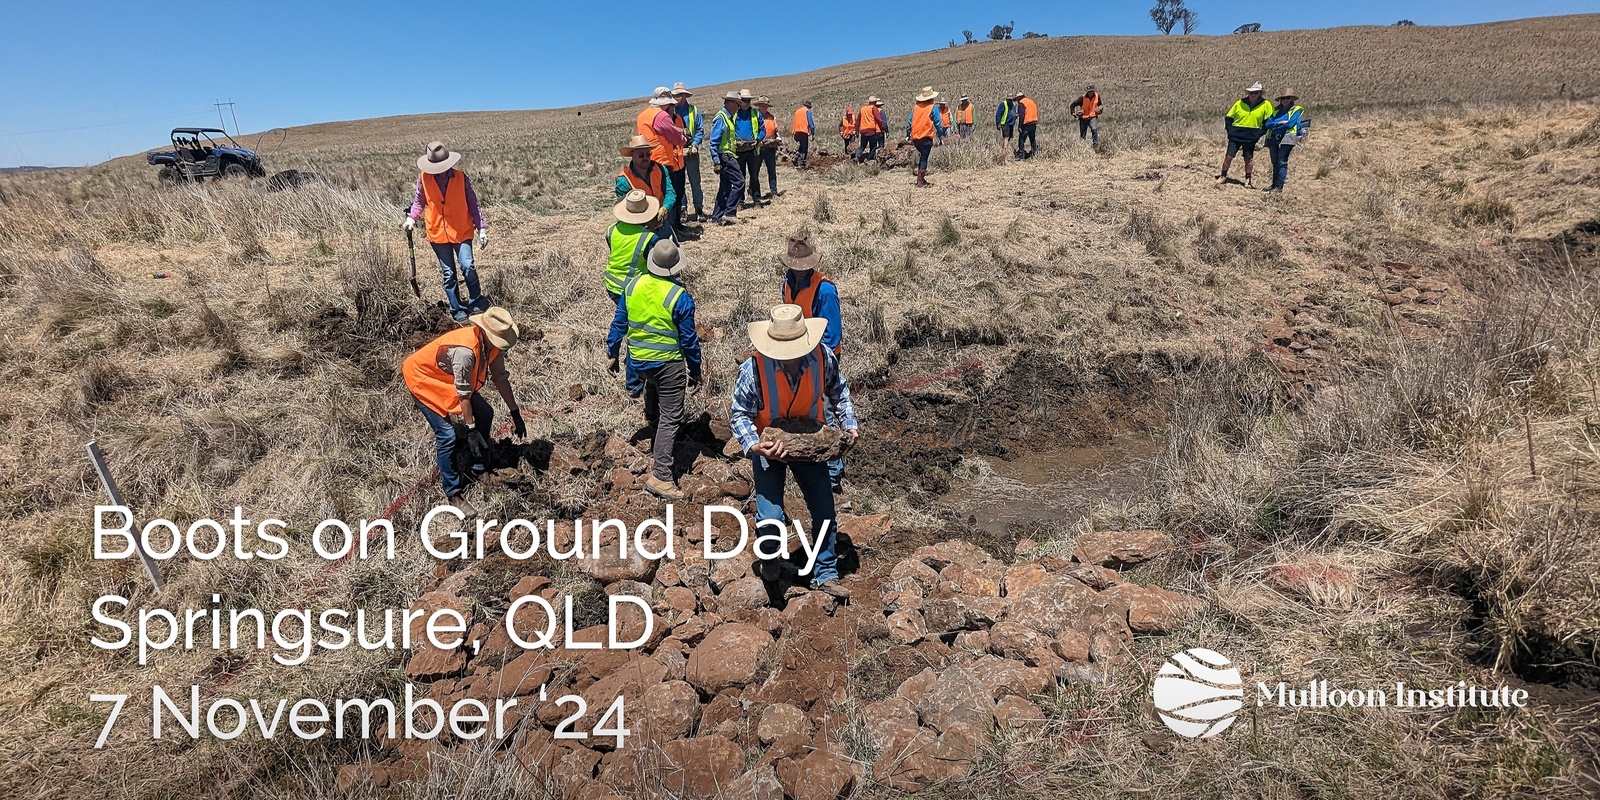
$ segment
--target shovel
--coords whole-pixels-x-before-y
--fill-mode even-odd
[[[420,300],[420,289],[417,280],[415,253],[413,230],[407,228],[405,232],[407,238],[410,266],[410,286],[415,296]]]

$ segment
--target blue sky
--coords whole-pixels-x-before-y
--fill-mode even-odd
[[[680,79],[694,85],[808,70],[844,62],[938,48],[967,28],[982,36],[993,24],[1015,20],[1017,29],[1059,35],[1124,35],[1153,33],[1146,12],[1152,1],[1087,3],[924,0],[749,2],[726,5],[750,34],[732,48],[718,49],[709,20],[716,3],[602,2],[401,3],[282,0],[242,4],[16,0],[0,32],[0,70],[9,85],[0,98],[0,166],[90,164],[160,144],[171,126],[216,123],[215,101],[233,99],[239,125],[245,132],[324,121],[440,111],[521,109],[571,105],[648,93],[651,86]],[[1200,33],[1223,34],[1244,21],[1260,21],[1266,30],[1391,23],[1401,18],[1437,25],[1600,11],[1600,0],[1457,1],[1355,0],[1335,4],[1188,0],[1201,17]],[[653,20],[664,8],[693,23],[685,37]],[[797,15],[808,21],[803,32],[791,27]]]

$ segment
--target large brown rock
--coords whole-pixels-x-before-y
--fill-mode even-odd
[[[1174,545],[1170,537],[1158,530],[1143,529],[1127,531],[1103,531],[1086,534],[1077,540],[1074,551],[1074,558],[1084,563],[1113,568],[1119,568],[1136,565],[1171,551]]]
[[[998,597],[980,597],[958,594],[932,598],[924,602],[923,614],[926,626],[930,633],[940,634],[988,627],[1007,615],[1008,600]]]
[[[939,581],[939,573],[919,559],[906,559],[897,563],[890,573],[889,581],[897,591],[914,591],[924,596],[932,593]]]
[[[1059,576],[1050,576],[1009,597],[1008,620],[1027,626],[1041,633],[1052,636],[1064,628],[1071,627],[1074,621],[1095,597],[1095,592],[1076,580]]]
[[[769,764],[759,764],[739,776],[724,794],[725,798],[743,800],[784,800],[784,790],[773,766]]]
[[[1035,728],[1042,725],[1045,720],[1043,711],[1035,703],[1015,695],[1004,696],[997,704],[995,714],[999,726],[1006,729],[1020,729]]]
[[[992,729],[994,705],[990,689],[960,666],[949,666],[916,704],[922,722],[942,732],[957,722],[970,724],[975,730],[986,731]]]
[[[971,728],[964,724],[958,724],[951,730],[951,742],[942,741],[943,737],[928,728],[904,725],[898,729],[897,734],[883,743],[879,757],[874,761],[873,772],[877,780],[901,791],[918,792],[938,783],[955,781],[964,777],[970,771],[971,761],[965,754]]]
[[[1163,634],[1169,632],[1180,619],[1199,610],[1203,605],[1199,599],[1157,587],[1144,587],[1133,584],[1122,584],[1103,591],[1100,596],[1104,601],[1127,606],[1127,625],[1136,633]]]
[[[761,431],[760,438],[762,442],[782,441],[784,449],[784,460],[798,462],[824,462],[838,457],[843,451],[843,436],[838,428],[826,425],[818,426],[813,420],[795,419],[780,419]]]
[[[896,644],[907,645],[913,645],[923,640],[927,634],[927,629],[921,614],[914,610],[902,609],[891,614],[887,619],[888,633],[889,639]]]
[[[777,775],[786,796],[799,800],[841,800],[849,795],[855,786],[864,776],[864,771],[856,762],[837,752],[829,749],[819,749],[802,759],[791,759],[779,763],[776,769]]]
[[[755,680],[768,658],[774,640],[766,630],[749,624],[729,623],[721,626],[710,632],[691,653],[685,671],[686,681],[710,695],[730,687],[742,686]]]
[[[701,708],[698,693],[689,683],[679,680],[669,680],[652,686],[645,690],[636,713],[633,706],[628,706],[628,711],[634,714],[636,733],[646,737],[646,741],[666,742],[687,737],[700,717]]]
[[[763,710],[758,721],[756,731],[757,739],[764,745],[769,745],[782,736],[790,734],[798,734],[809,738],[814,731],[814,726],[801,709],[786,703],[774,703]]]
[[[1031,667],[1021,662],[987,655],[968,667],[970,672],[988,691],[993,700],[1009,695],[1029,697],[1043,693],[1053,682],[1051,670],[1038,667]]]
[[[742,611],[752,611],[768,607],[770,602],[765,582],[752,574],[724,586],[715,601],[717,612],[724,616],[732,616]]]
[[[731,787],[744,763],[743,751],[731,740],[718,736],[701,736],[690,739],[682,739],[667,743],[662,748],[661,787],[676,796],[699,798],[712,798]]]

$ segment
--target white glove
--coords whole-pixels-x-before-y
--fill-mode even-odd
[[[481,250],[485,248],[487,243],[487,231],[480,229],[477,233],[477,248]]]
[[[415,226],[415,220],[408,215],[405,218],[402,224],[403,229],[407,231],[413,230]]]

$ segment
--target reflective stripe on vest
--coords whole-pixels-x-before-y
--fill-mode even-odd
[[[629,357],[637,361],[658,361],[679,360],[683,358],[673,314],[673,308],[684,291],[680,285],[647,272],[641,272],[628,280],[623,291],[629,331],[628,337]]]
[[[737,149],[735,126],[733,119],[728,115],[726,107],[718,112],[717,117],[723,122],[722,135],[715,144],[717,151],[728,154],[735,154]]]
[[[1008,101],[1004,101],[1000,104],[999,111],[999,117],[998,124],[1003,125],[1012,123],[1014,114],[1014,105]]]
[[[435,175],[421,174],[421,184],[425,202],[423,213],[427,238],[429,242],[441,244],[457,244],[470,241],[473,237],[475,229],[466,198],[466,182],[464,174],[452,168],[448,173],[447,189],[441,193]]]
[[[455,383],[454,375],[439,368],[438,363],[447,348],[454,347],[467,347],[474,352],[474,367],[470,386],[475,393],[487,380],[490,361],[498,355],[498,351],[482,342],[475,324],[444,333],[405,359],[402,366],[402,375],[409,391],[422,404],[441,416],[461,413],[461,404]]]
[[[861,114],[858,121],[858,130],[863,135],[875,135],[883,130],[878,122],[876,106],[870,105],[862,106]]]
[[[681,112],[685,131],[688,142],[692,146],[702,120],[697,106],[689,105],[686,111]]]
[[[934,104],[930,102],[916,104],[911,113],[910,133],[913,140],[934,138],[936,134],[936,127],[933,120]]]
[[[618,295],[622,292],[628,279],[637,274],[647,245],[652,235],[650,231],[642,226],[629,226],[638,228],[638,232],[629,232],[620,230],[623,223],[614,223],[608,233],[611,250],[605,277],[605,287],[608,292]]]
[[[758,139],[761,128],[759,111],[753,108],[746,111],[741,109],[735,116],[735,138],[742,142],[753,142]],[[742,131],[739,126],[743,126]]]
[[[796,134],[808,134],[812,133],[809,116],[809,109],[802,107],[795,111],[792,122],[791,131]]]
[[[823,349],[819,346],[808,357],[811,363],[802,371],[797,385],[791,387],[781,363],[758,353],[754,355],[757,381],[761,393],[762,407],[756,414],[757,430],[770,426],[774,419],[800,418],[814,420],[818,425],[825,424],[825,398],[826,376]]]
[[[662,170],[656,162],[652,161],[649,169],[650,177],[648,181],[643,180],[633,173],[631,162],[623,166],[617,177],[626,179],[632,189],[642,190],[664,203],[665,199],[664,191],[665,185],[662,175]]]

